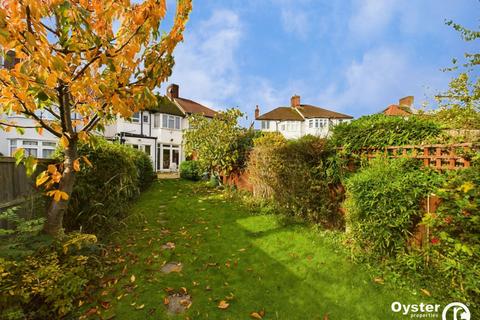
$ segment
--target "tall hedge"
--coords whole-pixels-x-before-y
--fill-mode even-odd
[[[379,147],[418,144],[428,142],[441,134],[441,127],[435,122],[423,117],[411,116],[407,118],[392,116],[388,116],[381,114],[364,116],[349,123],[344,123],[334,127],[331,142],[337,147],[342,147],[347,151],[358,151],[365,147]]]
[[[280,134],[267,134],[255,140],[255,145],[250,157],[247,169],[254,189],[254,194],[258,197],[272,199],[277,205],[280,212],[288,215],[301,217],[306,220],[332,227],[342,225],[342,219],[338,212],[339,203],[328,175],[330,151],[326,147],[326,140],[312,136],[306,136],[296,140],[287,141]]]
[[[64,218],[64,225],[67,230],[75,230],[82,229],[83,231],[96,233],[106,231],[127,216],[129,211],[129,203],[139,195],[140,191],[148,187],[154,178],[154,173],[150,158],[143,152],[124,145],[109,142],[103,139],[97,138],[90,144],[79,145],[79,156],[86,156],[93,165],[92,167],[86,166],[76,174],[76,180],[67,211]]]
[[[345,201],[347,229],[354,244],[360,254],[366,254],[383,258],[403,252],[417,225],[422,220],[421,202],[435,187],[435,180],[436,174],[428,169],[420,168],[417,160],[407,159],[388,159],[380,158],[371,161],[370,165],[350,177],[346,183],[347,196]]]

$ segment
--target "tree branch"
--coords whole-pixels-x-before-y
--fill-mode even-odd
[[[18,128],[22,128],[27,129],[31,128],[35,129],[38,128],[42,128],[42,126],[29,126],[19,125],[11,123],[7,123],[7,122],[0,121],[0,125],[11,127]]]

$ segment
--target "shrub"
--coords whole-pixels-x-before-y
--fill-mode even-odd
[[[448,290],[458,299],[463,299],[480,305],[480,289],[478,285],[480,281],[480,167],[474,167],[451,173],[442,187],[435,191],[442,201],[436,212],[425,216],[424,222],[430,229],[430,263],[444,277],[449,279],[448,287],[455,290]]]
[[[436,174],[428,169],[421,169],[417,161],[410,159],[397,159],[391,160],[380,158],[371,161],[370,165],[348,179],[346,185],[347,199],[345,203],[347,223],[347,230],[353,240],[354,246],[360,254],[367,253],[382,259],[389,256],[393,256],[405,250],[408,241],[422,216],[421,207],[421,202],[434,188]]]
[[[407,118],[391,116],[387,116],[382,114],[375,114],[377,115],[364,116],[349,123],[344,123],[334,127],[331,141],[337,147],[342,147],[347,151],[358,151],[365,147],[381,147],[397,145],[420,144],[441,135],[441,129],[434,121],[424,118],[415,116],[411,116]]]
[[[92,143],[79,145],[79,156],[86,156],[93,165],[91,167],[87,166],[76,174],[76,183],[69,202],[69,207],[64,218],[64,225],[67,230],[81,230],[94,233],[108,231],[115,227],[129,213],[129,203],[139,195],[140,191],[148,186],[153,179],[153,169],[147,154],[124,145],[109,142],[103,139],[95,139]]]
[[[84,234],[70,234],[61,239],[55,239],[39,234],[41,228],[40,219],[26,220],[19,217],[14,209],[7,212],[2,214],[2,218],[13,222],[10,229],[0,229],[2,248],[0,252],[0,312],[0,319],[56,319],[64,317],[74,308],[76,300],[80,297],[88,281],[95,276],[94,272],[98,271],[97,265],[93,264],[94,259],[90,258],[86,251],[96,240],[96,236]],[[2,250],[7,247],[16,250]]]
[[[248,170],[255,196],[262,198],[270,198],[275,201],[281,211],[287,215],[300,217],[305,220],[329,226],[338,226],[342,224],[342,220],[338,213],[338,199],[327,173],[329,165],[329,157],[331,153],[326,147],[326,140],[317,137],[306,136],[296,140],[287,141],[278,134],[268,134],[255,140],[255,146],[250,156]]]
[[[195,160],[186,160],[188,161],[183,161],[180,165],[180,174],[181,178],[196,181],[200,180],[202,173],[200,166],[200,164]]]

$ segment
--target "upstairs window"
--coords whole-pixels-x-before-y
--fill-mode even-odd
[[[171,115],[163,114],[162,117],[162,128],[169,129],[181,130],[181,119],[180,117]]]

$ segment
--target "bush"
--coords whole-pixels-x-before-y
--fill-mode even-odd
[[[0,238],[2,245],[0,252],[0,312],[0,319],[58,319],[64,317],[76,306],[75,302],[82,294],[88,281],[95,276],[94,272],[99,270],[92,257],[92,244],[96,242],[96,236],[85,234],[70,234],[62,239],[55,239],[40,234],[41,226],[39,219],[27,220],[18,217],[16,210],[9,210],[1,215],[2,219],[13,222],[10,229],[0,229]],[[4,250],[4,248],[15,248],[15,250]]]
[[[183,161],[180,165],[180,177],[184,179],[196,181],[200,180],[202,173],[200,166],[200,164],[195,160],[186,160],[188,161]]]
[[[472,302],[480,306],[480,289],[478,285],[480,281],[480,167],[473,167],[460,171],[451,173],[442,187],[438,189],[436,193],[442,201],[436,212],[425,216],[424,222],[430,229],[429,259],[432,267],[436,268],[441,276],[449,279],[448,284],[449,290],[455,298]]]
[[[378,147],[393,146],[415,144],[420,144],[428,141],[440,135],[442,129],[434,121],[416,116],[411,116],[407,118],[391,116],[387,116],[382,114],[375,114],[377,115],[364,116],[349,123],[344,123],[334,127],[331,140],[334,146],[339,147],[343,147],[347,152],[354,151],[358,151],[365,147]]]
[[[408,159],[399,159],[391,160],[379,158],[371,161],[370,165],[348,179],[346,185],[347,199],[345,203],[347,223],[347,231],[353,240],[355,251],[361,254],[366,253],[381,259],[392,256],[404,251],[411,236],[422,217],[421,202],[434,188],[436,174],[428,169],[421,169],[416,160]]]
[[[94,233],[108,232],[127,216],[129,211],[129,203],[139,195],[140,191],[146,188],[153,180],[153,169],[147,154],[124,145],[109,142],[103,139],[95,139],[89,144],[83,144],[79,146],[79,156],[86,156],[94,166],[85,166],[76,175],[75,185],[69,203],[69,207],[64,217],[64,227],[68,230],[81,230]]]
[[[261,198],[271,198],[282,212],[287,215],[300,217],[304,220],[322,224],[329,227],[342,225],[342,220],[338,212],[339,203],[335,189],[327,173],[329,166],[329,158],[332,154],[326,147],[326,140],[317,137],[306,136],[296,140],[287,141],[278,134],[267,134],[255,140],[255,146],[250,156],[248,169],[250,180],[253,184],[254,194]]]

